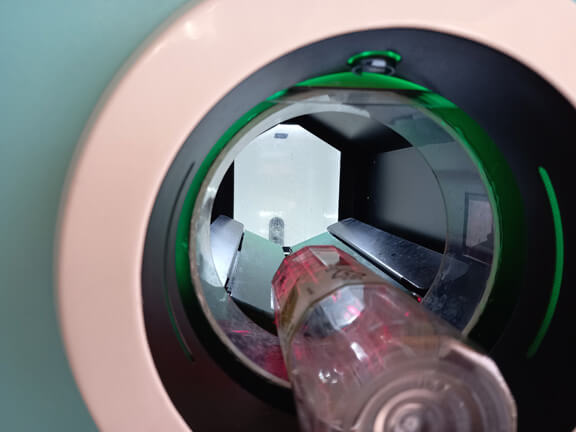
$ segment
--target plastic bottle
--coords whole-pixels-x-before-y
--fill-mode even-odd
[[[277,325],[286,364],[293,388],[301,424],[306,431],[410,432],[488,431],[493,432],[516,430],[516,409],[513,399],[493,360],[466,345],[459,333],[446,323],[426,310],[408,294],[390,285],[342,251],[332,246],[314,246],[304,248],[285,259],[273,280]]]

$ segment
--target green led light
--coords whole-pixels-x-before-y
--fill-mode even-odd
[[[394,51],[388,50],[383,51],[365,51],[355,55],[351,57],[347,60],[347,65],[352,66],[362,59],[367,58],[372,58],[376,57],[388,59],[391,59],[398,63],[402,60],[402,56]]]
[[[528,350],[527,355],[529,358],[534,356],[538,350],[548,330],[555,312],[560,292],[562,281],[564,261],[564,242],[562,222],[558,201],[555,191],[548,173],[543,167],[539,167],[538,170],[544,185],[548,197],[553,219],[556,247],[556,258],[553,283],[549,301],[545,316],[542,322],[535,338]]]
[[[306,80],[296,85],[295,87],[312,87],[335,88],[381,89],[386,90],[406,90],[426,92],[429,91],[426,88],[400,78],[374,73],[370,73],[366,72],[359,75],[351,72],[342,72],[322,76]]]

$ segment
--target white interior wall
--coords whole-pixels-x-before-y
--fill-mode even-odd
[[[270,228],[270,220],[275,217],[281,218],[284,223],[283,244],[289,247],[326,231],[326,227],[338,220],[339,179],[340,175],[340,152],[298,125],[278,125],[262,134],[246,147],[236,158],[234,168],[234,218],[245,225],[245,229],[268,239]]]

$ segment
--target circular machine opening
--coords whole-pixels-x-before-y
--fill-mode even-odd
[[[494,283],[499,250],[499,229],[494,196],[470,139],[478,143],[488,138],[457,106],[423,88],[395,78],[377,76],[387,84],[380,88],[343,88],[329,81],[307,82],[272,97],[243,119],[236,133],[225,140],[223,150],[216,156],[199,189],[190,225],[190,265],[194,291],[211,326],[223,343],[249,368],[280,386],[288,386],[278,340],[274,333],[271,280],[283,257],[307,245],[331,244],[341,248],[380,275],[466,334],[474,326]]]
[[[571,406],[571,386],[566,374],[565,331],[572,318],[566,298],[554,310],[560,285],[570,285],[570,269],[562,266],[564,256],[560,217],[550,207],[555,188],[561,204],[571,190],[569,147],[565,143],[576,113],[570,101],[534,71],[504,53],[462,37],[426,30],[395,28],[350,33],[312,43],[276,59],[247,77],[211,108],[185,139],[159,188],[147,229],[142,265],[142,302],[147,339],[160,378],[176,408],[193,430],[242,430],[268,427],[289,431],[297,427],[287,382],[281,377],[282,360],[273,335],[245,314],[219,281],[212,286],[202,281],[213,264],[209,249],[212,208],[217,212],[220,179],[211,180],[219,166],[223,167],[218,176],[224,178],[227,169],[222,160],[239,139],[268,115],[304,101],[283,100],[305,90],[323,92],[323,98],[314,104],[329,103],[330,111],[353,108],[395,132],[415,147],[437,178],[446,215],[445,243],[440,242],[443,261],[421,304],[455,323],[476,343],[488,350],[499,366],[517,399],[524,425],[540,424],[542,407],[555,414],[556,423],[570,426],[569,410],[559,408]],[[434,144],[425,146],[413,140],[409,130],[378,116],[387,110],[354,99],[330,101],[330,94],[348,90],[350,94],[370,91],[401,98],[415,115],[424,115],[462,147],[481,179],[486,193],[464,195],[450,186],[451,164],[442,170],[432,162]],[[275,93],[315,76],[325,78],[327,73],[342,71],[353,54],[390,47],[404,57],[396,69],[398,76],[425,86],[437,94],[408,83],[401,86],[390,77],[386,87],[364,73],[355,77],[365,84],[316,78],[285,93]],[[493,221],[493,243],[491,266],[475,265],[487,256],[463,231],[452,232],[453,220],[464,219],[463,227],[475,220],[473,208],[485,208],[487,195]],[[450,283],[441,283],[451,270],[448,257],[473,263],[464,276]],[[310,111],[296,110],[253,132],[252,140],[277,124],[299,124],[290,120],[312,115]],[[259,343],[256,335],[264,335],[259,349],[244,351],[234,338],[245,337]],[[373,226],[414,241],[401,226]],[[225,400],[228,416],[213,416],[213,408]],[[569,208],[562,206],[562,217],[569,221]],[[436,95],[439,94],[456,103],[462,111]],[[423,204],[415,215],[431,212]],[[314,132],[310,132],[334,146],[335,142]],[[551,177],[543,183],[543,171]],[[434,250],[432,242],[422,245]]]

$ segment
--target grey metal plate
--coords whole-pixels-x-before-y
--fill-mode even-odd
[[[349,218],[328,227],[328,231],[392,276],[395,279],[410,289],[422,292],[427,290],[432,284],[444,257],[442,254],[354,219]],[[462,275],[467,270],[467,264],[457,262],[453,264],[461,267],[457,273]]]
[[[272,279],[274,275],[284,258],[282,247],[249,231],[245,231],[244,238],[227,286],[233,298],[273,317],[274,311],[272,301]]]

